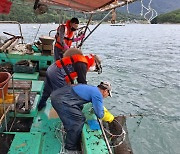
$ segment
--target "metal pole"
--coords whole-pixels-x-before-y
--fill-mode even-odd
[[[89,25],[92,18],[92,13],[88,21],[85,29],[84,34],[85,35]],[[78,47],[79,49],[82,45],[84,41],[83,40],[85,39],[82,39],[80,45],[79,43]]]
[[[139,1],[137,0],[123,0],[119,2],[115,5],[110,6],[103,9],[103,8],[96,11],[92,11],[91,13],[98,13],[102,12],[107,11],[118,8],[119,7],[132,3],[136,1]]]
[[[41,24],[40,24],[37,31],[33,41],[32,43],[34,43],[36,38],[41,26]]]
[[[99,118],[98,121],[100,125],[102,132],[104,138],[109,152],[109,154],[113,154],[111,149],[107,138],[104,130],[103,127],[103,126],[102,122]]]
[[[106,16],[97,24],[99,25],[95,25],[97,26],[86,36],[88,37],[84,37],[86,38],[81,42],[82,45],[84,41],[85,43],[85,41],[94,31],[101,23],[105,20],[112,11],[113,10],[109,11],[108,15],[107,13]]]
[[[14,119],[16,116],[16,112],[17,114],[16,107],[16,101],[15,96],[14,83],[14,79],[12,75],[12,84],[13,90],[13,94],[14,108]]]

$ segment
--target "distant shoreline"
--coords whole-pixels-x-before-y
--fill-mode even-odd
[[[122,22],[124,23],[117,22],[116,24],[115,22],[115,26],[117,24],[148,24],[150,23],[142,22],[133,22],[127,23],[129,22]],[[53,23],[55,22],[49,23],[30,23],[26,22],[28,23],[24,22],[22,23],[18,22],[21,24],[46,24],[57,25],[60,23]],[[157,24],[164,24],[171,25],[175,24],[176,25],[180,25],[180,23],[174,23],[166,22],[164,23],[151,23],[152,25]],[[104,22],[101,24],[105,24],[114,25],[108,22]],[[81,23],[78,25],[83,25],[87,23]],[[89,25],[95,25],[99,22],[92,24]],[[6,23],[0,23],[1,24],[8,24]],[[11,24],[17,24],[15,23],[8,23]],[[10,19],[9,21],[11,21]]]

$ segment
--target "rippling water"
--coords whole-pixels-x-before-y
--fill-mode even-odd
[[[85,53],[96,53],[101,57],[103,65],[103,73],[99,75],[95,73],[88,73],[88,80],[90,84],[97,84],[103,80],[107,80],[112,83],[113,91],[113,97],[105,100],[105,106],[115,115],[143,114],[143,117],[129,117],[127,121],[129,136],[133,150],[135,154],[180,154],[180,25],[131,25],[119,26],[101,25],[90,37],[84,44],[83,48],[82,48]],[[39,25],[23,24],[22,29],[26,42],[32,43],[38,29]],[[51,29],[55,29],[58,25],[47,24],[45,25],[41,25],[38,35],[44,34],[48,35],[48,33]],[[12,25],[10,26],[0,25],[0,30],[17,34],[17,26]]]

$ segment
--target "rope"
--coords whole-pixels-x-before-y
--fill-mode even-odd
[[[139,114],[130,114],[122,115],[120,116],[124,116],[128,118],[133,117],[133,118],[138,117],[147,117],[160,118],[166,121],[168,121],[168,123],[171,122],[176,121],[180,121],[180,116],[174,116],[170,115],[170,116],[165,114],[159,113],[141,113]]]
[[[127,7],[126,6],[128,14],[130,13],[129,10],[129,2],[128,0],[126,5]]]
[[[141,13],[140,14],[142,17],[144,9],[148,10],[147,11],[144,15],[144,19],[145,19],[150,23],[156,16],[157,18],[157,11],[155,9],[151,8],[151,6],[152,0],[149,1],[148,8],[144,6],[143,1],[144,0],[141,0]],[[151,12],[151,15],[148,19],[147,15],[150,14]],[[155,12],[155,16],[154,14]]]
[[[122,130],[122,133],[119,135],[114,135],[108,131],[108,130],[104,128],[104,129],[110,136],[115,137],[119,137],[123,135],[123,132],[124,130],[121,124],[115,119],[113,120],[116,121],[120,126]]]
[[[118,143],[115,145],[110,145],[111,148],[114,148],[119,146],[125,141],[126,133],[122,125],[115,119],[113,120],[116,121],[119,125],[120,126],[122,131],[121,134],[115,135],[111,133],[104,127],[103,128],[106,133],[110,135],[110,139],[109,137],[110,141],[109,142],[113,139],[111,138],[117,137],[115,138],[121,137],[122,137],[122,138],[119,143]]]
[[[65,154],[65,147],[64,149],[65,143],[64,143],[66,132],[64,131],[64,127],[59,121],[58,125],[57,123],[55,127],[54,125],[55,132],[55,136],[58,140],[61,145],[61,149],[59,153],[60,154]],[[118,143],[114,145],[110,145],[111,148],[114,148],[120,146],[125,140],[126,133],[124,129],[120,123],[115,119],[116,122],[118,123],[122,130],[121,134],[115,135],[111,133],[102,125],[101,125],[103,130],[108,134],[111,136],[110,139],[111,140],[109,141],[110,143],[113,137],[118,137],[116,138],[122,137],[122,139]]]
[[[57,126],[54,126],[55,130],[55,135],[58,140],[59,141],[61,145],[61,149],[59,153],[60,154],[65,154],[65,147],[64,149],[65,143],[64,143],[66,132],[65,133],[64,128],[63,123],[62,125],[60,121],[58,125],[57,123]]]
[[[125,137],[126,133],[123,129],[123,133],[124,135],[122,139],[118,144],[111,146],[111,148],[114,148],[119,146],[125,141]]]
[[[130,140],[132,140],[134,138],[135,134],[140,127],[140,125],[143,119],[143,116],[140,116],[139,120],[135,123],[137,123],[137,125],[135,129],[133,129],[133,133],[131,137],[130,136]]]

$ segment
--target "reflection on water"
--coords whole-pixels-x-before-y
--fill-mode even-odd
[[[110,109],[113,114],[117,115],[122,114],[126,115],[133,114],[142,114],[146,116],[142,117],[128,118],[127,125],[128,123],[129,134],[130,140],[135,154],[179,154],[180,148],[180,99],[180,45],[179,43],[180,25],[131,25],[119,26],[101,25],[85,43],[82,49],[86,53],[96,53],[101,57],[103,66],[103,73],[99,75],[95,73],[88,73],[88,80],[90,84],[97,84],[102,80],[107,80],[111,82],[113,87],[113,97],[105,100],[105,106]],[[25,24],[22,28],[26,42],[33,42],[39,26],[38,24]],[[48,35],[49,31],[57,28],[57,25],[49,24],[43,24],[40,28],[38,35],[39,36],[43,34]],[[16,26],[10,26],[7,31],[7,26],[0,25],[1,32],[5,31],[14,34],[18,33],[15,30]]]

